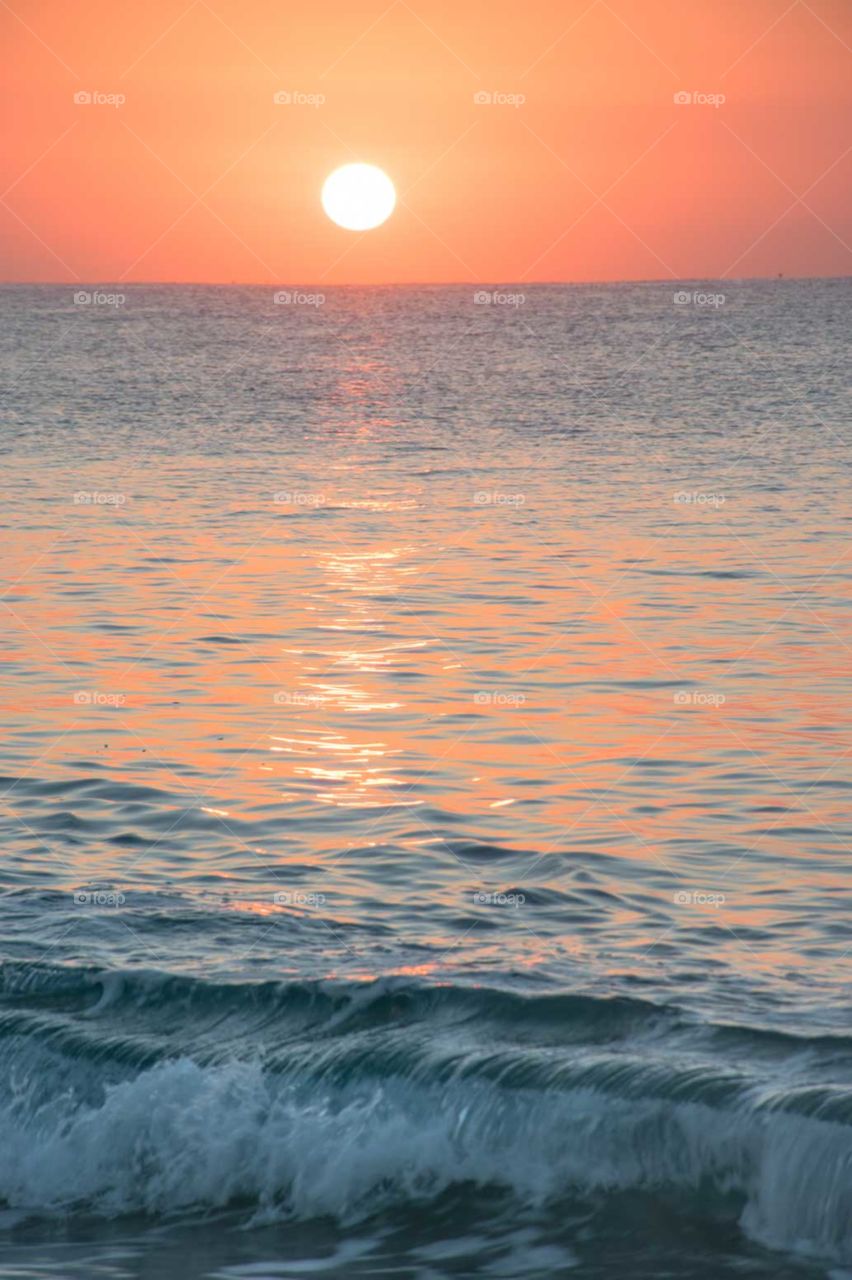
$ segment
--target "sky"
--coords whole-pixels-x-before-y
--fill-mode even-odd
[[[436,0],[147,0],[143,5],[90,0],[0,0],[3,128],[0,163],[0,280],[106,283],[154,281],[322,284],[575,281],[849,275],[852,258],[852,4],[845,0]],[[397,186],[398,207],[384,226],[359,235],[333,225],[320,205],[321,184],[332,170],[355,159],[383,167]]]

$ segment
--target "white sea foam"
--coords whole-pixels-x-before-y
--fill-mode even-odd
[[[847,1125],[757,1106],[719,1109],[697,1102],[613,1097],[593,1089],[554,1091],[503,1088],[487,1080],[459,1080],[442,1085],[398,1078],[296,1086],[247,1062],[206,1068],[185,1059],[163,1063],[106,1089],[97,1103],[82,1104],[71,1095],[34,1110],[18,1098],[0,1110],[0,1195],[11,1208],[49,1208],[83,1202],[105,1215],[140,1210],[155,1213],[244,1201],[255,1220],[330,1214],[346,1222],[389,1204],[427,1198],[460,1181],[506,1188],[527,1204],[542,1204],[562,1194],[637,1189],[695,1195],[695,1212],[707,1212],[706,1191],[734,1196],[743,1206],[741,1225],[752,1237],[772,1246],[802,1251],[846,1263],[852,1260],[852,1132]]]

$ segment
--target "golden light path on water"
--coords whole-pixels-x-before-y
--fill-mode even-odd
[[[35,831],[59,830],[61,860],[30,840],[27,863],[64,882],[129,878],[144,895],[165,881],[181,894],[225,897],[235,929],[261,915],[282,921],[282,933],[252,947],[253,960],[324,972],[416,971],[419,965],[530,968],[572,983],[671,982],[673,969],[735,999],[745,972],[759,989],[795,994],[803,974],[830,993],[849,968],[840,933],[818,931],[840,879],[848,721],[839,688],[846,675],[844,530],[804,484],[773,489],[770,507],[729,469],[725,504],[674,502],[688,449],[674,420],[637,455],[640,406],[602,424],[599,400],[576,400],[573,420],[551,430],[502,425],[500,396],[474,428],[460,426],[418,374],[424,360],[437,362],[447,403],[471,373],[461,311],[452,337],[440,295],[426,293],[415,325],[393,293],[339,297],[340,336],[329,337],[328,316],[312,330],[303,361],[322,389],[322,408],[274,429],[262,422],[219,449],[215,427],[198,428],[197,447],[122,473],[132,502],[72,506],[60,532],[35,520],[39,500],[67,482],[58,458],[12,489],[18,513],[33,529],[10,553],[11,624],[4,641],[9,666],[25,672],[37,696],[10,687],[6,703],[9,772],[26,765],[37,788],[17,785],[18,815]],[[497,352],[496,382],[522,378],[515,332],[491,315],[480,334]],[[607,339],[587,315],[573,332],[574,358],[591,378]],[[117,489],[111,463],[92,462],[71,488]],[[77,798],[47,809],[39,787],[90,777]],[[701,442],[704,474],[729,465],[723,438]],[[827,436],[808,462],[828,493],[831,471]],[[527,909],[491,910],[475,894],[524,895]],[[324,896],[322,912],[274,902],[277,892]],[[290,919],[301,929],[298,952],[278,951]],[[62,823],[78,824],[85,838],[68,842]],[[656,381],[689,375],[658,366]],[[781,462],[767,458],[769,485]]]

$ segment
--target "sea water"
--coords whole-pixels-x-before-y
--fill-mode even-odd
[[[610,285],[292,289],[173,286],[6,287],[1,290],[0,399],[4,477],[1,694],[0,1275],[22,1277],[647,1277],[842,1277],[852,1274],[852,950],[848,328],[849,280]]]

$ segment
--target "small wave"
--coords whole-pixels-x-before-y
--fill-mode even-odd
[[[525,1205],[545,1208],[563,1198],[644,1191],[698,1217],[712,1217],[722,1201],[734,1206],[743,1228],[762,1244],[852,1262],[852,1090],[837,1085],[801,1083],[780,1068],[815,1045],[769,1034],[763,1050],[777,1054],[775,1071],[745,1070],[735,1052],[726,1060],[686,1053],[689,1036],[746,1037],[749,1030],[691,1028],[678,1011],[632,1001],[558,994],[535,997],[471,988],[417,986],[409,982],[282,984],[208,983],[151,971],[120,973],[6,966],[0,1027],[0,1199],[12,1209],[158,1214],[243,1204],[253,1221],[331,1215],[344,1223],[438,1196],[451,1187],[500,1188]],[[229,1026],[239,1005],[243,1022]]]
[[[53,1209],[78,1205],[106,1214],[141,1211],[154,1214],[242,1203],[252,1205],[254,1219],[331,1215],[346,1223],[383,1208],[431,1198],[455,1184],[506,1188],[524,1203],[540,1205],[566,1194],[637,1189],[691,1197],[691,1209],[704,1217],[711,1194],[732,1196],[742,1203],[741,1224],[753,1237],[771,1246],[792,1248],[849,1261],[852,1257],[850,1230],[850,1127],[745,1105],[726,1110],[700,1103],[610,1096],[598,1088],[540,1091],[470,1080],[447,1086],[400,1078],[321,1088],[281,1082],[255,1062],[206,1067],[184,1059],[157,1065],[129,1080],[108,1086],[101,1102],[73,1107],[56,1099],[29,1116],[13,1106],[0,1112],[3,1159],[0,1168],[0,1194],[10,1207]]]

